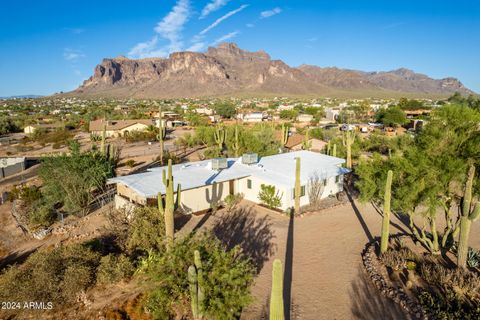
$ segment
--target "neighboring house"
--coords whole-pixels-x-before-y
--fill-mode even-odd
[[[203,108],[198,108],[194,109],[195,112],[199,114],[209,115],[213,115],[214,114],[214,110],[212,108],[202,107]]]
[[[338,118],[340,114],[340,110],[339,109],[327,108],[325,110],[325,118],[329,121],[336,121]]]
[[[238,118],[245,122],[261,122],[267,119],[268,115],[262,112],[251,112],[247,113],[242,113],[238,114],[237,118]]]
[[[105,125],[106,133],[106,137],[121,137],[127,135],[133,131],[145,131],[149,126],[153,126],[156,123],[152,120],[147,119],[131,120],[106,120],[100,119],[89,122],[89,130],[91,134],[101,136]]]
[[[287,139],[287,143],[283,146],[287,149],[291,151],[297,151],[302,150],[303,144],[305,138],[304,135],[299,134],[295,133],[290,133],[289,137]],[[320,152],[324,149],[327,144],[327,142],[314,138],[310,138],[309,141],[311,145],[310,150],[311,151]],[[278,139],[281,139],[281,132],[277,132],[276,135]]]
[[[15,174],[21,172],[25,170],[25,157],[20,157],[16,158],[0,158],[0,179],[2,179]]]
[[[56,124],[50,123],[52,124],[43,123],[45,124],[37,124],[29,125],[24,128],[24,133],[27,134],[33,134],[39,129],[45,130],[48,131],[53,131],[61,128],[65,128],[63,124]]]
[[[175,189],[181,184],[181,208],[187,213],[204,212],[210,209],[214,204],[222,201],[230,194],[242,193],[245,199],[256,203],[260,202],[258,198],[262,184],[275,186],[281,196],[281,205],[279,209],[285,210],[294,206],[294,194],[296,159],[298,156],[301,160],[301,168],[300,177],[302,190],[300,200],[301,206],[309,204],[308,189],[310,185],[309,181],[315,174],[319,176],[324,187],[321,199],[343,191],[343,175],[350,171],[341,166],[346,160],[308,151],[299,151],[263,157],[257,160],[255,155],[247,154],[239,158],[213,159],[174,165],[172,167]],[[115,204],[117,208],[131,208],[137,206],[156,205],[158,193],[165,194],[165,187],[162,181],[162,172],[166,167],[150,169],[146,172],[109,179],[107,183],[116,184]],[[214,169],[223,160],[224,166],[220,165],[220,169]]]
[[[297,121],[299,122],[306,123],[310,123],[313,119],[313,115],[307,114],[301,114],[297,116]]]

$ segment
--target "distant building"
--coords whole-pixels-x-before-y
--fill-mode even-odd
[[[297,121],[299,122],[308,123],[312,121],[313,119],[313,115],[307,114],[301,114],[297,116]]]
[[[127,120],[109,120],[105,121],[103,119],[95,120],[89,123],[89,132],[94,135],[101,136],[105,126],[106,133],[106,137],[121,137],[127,135],[133,131],[144,131],[150,126],[156,125],[154,121],[149,119]]]
[[[268,116],[266,113],[260,112],[250,112],[248,113],[241,113],[237,115],[237,118],[240,119],[245,122],[261,122],[268,118]]]
[[[36,131],[40,129],[47,131],[52,131],[66,127],[62,124],[55,124],[51,123],[53,124],[37,124],[29,125],[24,128],[24,133],[27,134],[34,134],[35,132]]]
[[[209,116],[207,115],[212,115],[214,114],[214,110],[212,108],[202,107],[203,108],[198,108],[194,109],[195,112],[199,114],[203,114]]]

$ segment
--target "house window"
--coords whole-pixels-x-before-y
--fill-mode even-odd
[[[248,189],[252,189],[252,180],[251,179],[247,179],[247,187]]]
[[[302,186],[301,187],[300,197],[301,197],[305,196],[306,192],[306,186],[304,185]],[[293,195],[292,199],[295,199],[295,189],[294,187],[292,194]]]

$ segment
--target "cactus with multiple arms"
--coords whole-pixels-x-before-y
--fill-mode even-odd
[[[174,213],[180,205],[181,197],[181,186],[182,185],[178,184],[177,189],[177,196],[175,202],[174,195],[175,194],[174,187],[174,180],[172,174],[172,161],[170,158],[168,161],[168,175],[167,177],[164,169],[162,172],[162,176],[166,191],[165,194],[165,201],[163,201],[160,192],[158,195],[158,206],[159,210],[164,216],[165,222],[165,226],[167,242],[167,249],[169,249],[173,243],[174,235]]]
[[[354,142],[355,138],[355,134],[354,130],[349,130],[343,134],[343,144],[346,148],[346,167],[350,169],[352,168],[352,164],[351,147]]]
[[[273,263],[272,278],[272,283],[270,301],[270,311],[269,320],[284,320],[284,312],[283,289],[283,274],[281,261],[279,259],[275,259]]]
[[[458,248],[457,259],[457,265],[460,267],[465,268],[468,254],[468,243],[470,230],[472,222],[476,221],[480,216],[480,203],[478,202],[475,204],[472,203],[472,194],[473,182],[475,175],[475,166],[471,165],[469,169],[463,197],[462,202],[461,210],[460,231]]]
[[[215,129],[214,136],[215,142],[217,143],[220,150],[223,150],[223,146],[226,139],[226,130],[223,128],[219,126],[218,125]]]
[[[296,159],[296,164],[295,181],[295,185],[294,194],[295,198],[294,205],[295,214],[299,214],[300,208],[300,203],[301,187],[300,176],[301,164],[300,162],[301,160],[298,156]]]
[[[389,169],[387,176],[386,184],[385,188],[384,201],[383,218],[382,225],[381,240],[380,251],[382,254],[386,252],[388,248],[389,236],[389,229],[391,208],[391,188],[393,176],[393,172]]]

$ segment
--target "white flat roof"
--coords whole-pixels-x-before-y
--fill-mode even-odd
[[[212,170],[210,165],[211,159],[202,161],[173,165],[172,170],[176,190],[178,184],[181,184],[182,190],[186,190],[225,181],[251,176],[256,177],[268,183],[286,188],[293,188],[295,181],[296,158],[301,157],[301,185],[306,184],[311,176],[316,172],[323,179],[347,173],[348,169],[340,167],[346,160],[308,151],[298,151],[263,157],[256,164],[246,165],[241,163],[241,158],[227,158],[228,168],[218,171]],[[160,192],[165,194],[165,187],[162,180],[162,170],[166,170],[167,166],[150,169],[146,172],[108,179],[108,183],[122,183],[145,198],[155,197]]]

